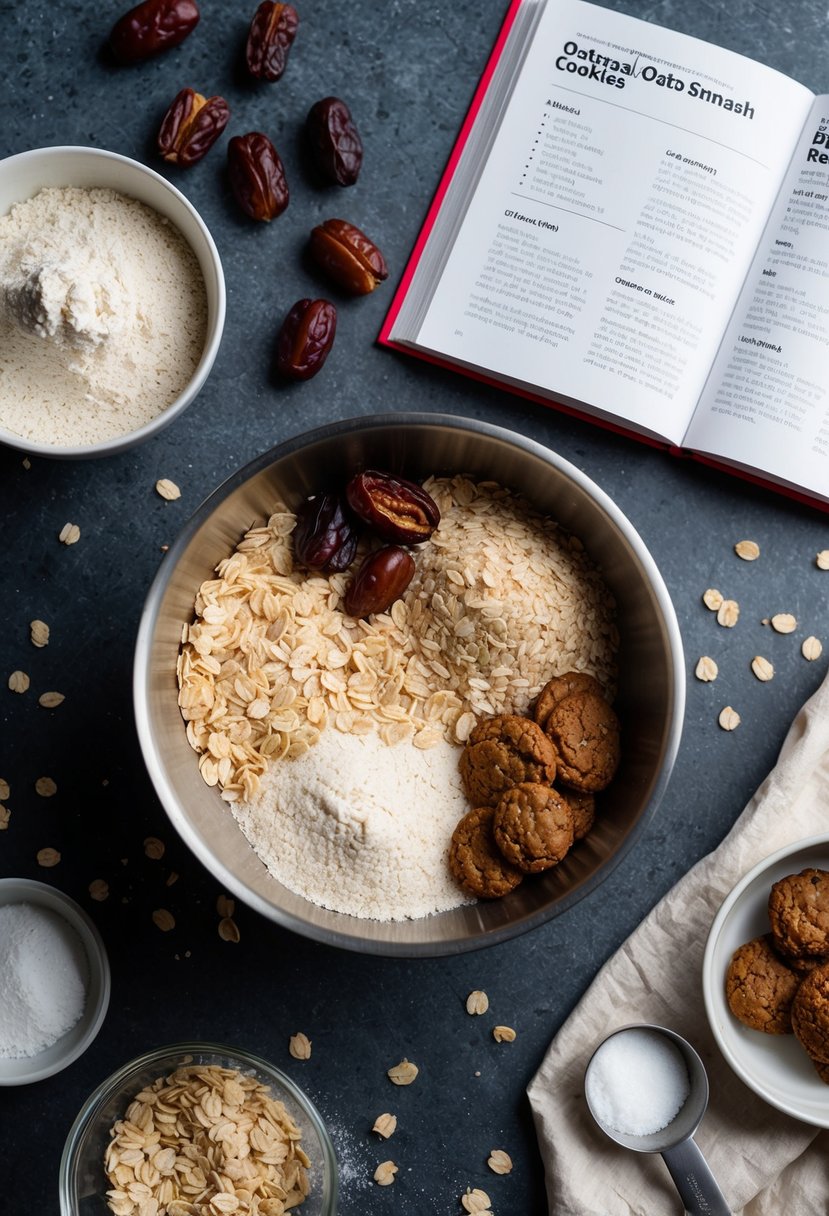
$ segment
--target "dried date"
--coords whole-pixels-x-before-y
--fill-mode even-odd
[[[203,158],[222,133],[229,119],[230,111],[226,100],[219,95],[207,98],[190,88],[184,88],[177,94],[164,117],[158,134],[158,146],[163,159],[187,168]]]
[[[296,380],[308,380],[320,371],[332,347],[336,331],[337,315],[335,306],[326,300],[305,298],[296,302],[284,320],[277,339],[276,361],[279,372],[286,377]]]
[[[306,121],[306,136],[316,166],[320,174],[326,181],[343,186],[352,186],[357,180],[363,162],[363,145],[358,131],[348,108],[343,101],[335,97],[328,97],[316,102],[309,112]]]
[[[330,492],[308,498],[296,512],[296,525],[293,535],[294,552],[299,562],[310,569],[334,573],[345,571],[355,558],[358,540],[357,532],[339,494]]]
[[[363,561],[354,577],[347,587],[344,599],[345,610],[351,616],[359,618],[384,611],[405,592],[415,573],[415,563],[410,553],[397,546],[389,546],[370,553]]]
[[[110,34],[109,45],[116,60],[122,64],[138,62],[178,45],[194,30],[200,19],[200,13],[196,0],[145,0],[128,11],[117,21]]]
[[[279,80],[285,70],[289,53],[297,32],[298,16],[296,9],[290,4],[276,3],[271,0],[264,0],[257,9],[252,20],[246,45],[246,62],[250,74],[256,78],[271,81]]]
[[[268,222],[281,214],[289,204],[289,190],[282,162],[274,146],[268,137],[260,132],[252,132],[241,136],[234,136],[228,143],[228,171],[231,188],[240,207],[254,220]]]
[[[351,295],[368,294],[389,276],[386,262],[378,247],[357,227],[342,219],[328,219],[313,229],[310,236],[309,251],[315,262],[336,283]]]
[[[419,544],[429,539],[440,521],[440,511],[434,500],[422,487],[411,481],[373,470],[367,470],[352,477],[346,487],[346,498],[349,506],[356,516],[371,527],[374,532],[383,539],[401,544]]]

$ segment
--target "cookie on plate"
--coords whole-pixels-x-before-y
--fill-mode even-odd
[[[802,978],[792,1004],[792,1024],[795,1035],[812,1059],[818,1063],[829,1064],[829,964],[823,964]]]
[[[497,846],[493,834],[494,807],[485,807],[472,809],[457,824],[452,836],[449,851],[449,867],[454,877],[467,892],[479,898],[490,899],[502,897],[517,887],[523,878],[523,873],[506,859]]]
[[[782,953],[798,958],[829,955],[829,872],[808,867],[798,874],[785,876],[772,886],[768,907],[769,919],[776,946]]]
[[[557,775],[562,783],[577,790],[592,792],[603,790],[613,778],[620,758],[619,720],[604,697],[587,691],[566,696],[554,706],[546,720],[545,731],[554,746]]]
[[[524,873],[535,873],[547,870],[561,861],[573,844],[574,835],[573,812],[565,800],[552,786],[536,783],[521,783],[504,793],[498,802],[493,821],[495,843],[508,861]]]
[[[550,740],[535,722],[517,715],[503,714],[483,720],[473,730],[459,760],[459,768],[465,791],[472,805],[478,807],[485,805],[494,807],[503,793],[514,785],[524,782],[552,783],[556,773],[556,758],[554,748]]]
[[[727,971],[725,983],[727,1003],[735,1017],[750,1028],[770,1034],[792,1034],[792,1004],[800,983],[800,978],[775,951],[771,935],[767,934],[752,940],[738,948],[733,955]]]
[[[554,706],[566,697],[581,692],[587,692],[604,697],[604,690],[598,680],[587,673],[572,671],[550,679],[538,695],[533,708],[533,719],[543,728]]]

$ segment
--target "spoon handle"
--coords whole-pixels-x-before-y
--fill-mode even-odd
[[[689,1137],[677,1145],[663,1150],[661,1154],[677,1188],[689,1216],[733,1216],[728,1206],[723,1195],[701,1152],[693,1138]]]

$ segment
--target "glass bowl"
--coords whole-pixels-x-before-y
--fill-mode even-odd
[[[310,1160],[309,1175],[311,1190],[304,1202],[293,1210],[297,1216],[334,1216],[337,1210],[338,1182],[337,1164],[331,1141],[317,1108],[291,1079],[265,1060],[243,1050],[215,1044],[186,1042],[161,1047],[146,1053],[124,1065],[103,1082],[86,1101],[69,1132],[60,1163],[59,1186],[61,1216],[111,1216],[106,1197],[109,1184],[104,1171],[104,1158],[112,1124],[123,1116],[132,1099],[147,1085],[186,1064],[192,1064],[235,1069],[267,1086],[272,1097],[282,1103],[303,1134],[300,1144]]]

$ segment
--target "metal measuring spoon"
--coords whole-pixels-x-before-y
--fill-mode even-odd
[[[623,1027],[614,1032],[609,1038],[634,1030],[656,1031],[670,1040],[681,1053],[687,1068],[690,1090],[683,1105],[669,1124],[657,1132],[645,1135],[633,1135],[618,1131],[603,1122],[591,1105],[588,1093],[588,1077],[597,1053],[608,1039],[603,1040],[593,1053],[585,1071],[585,1095],[589,1111],[597,1125],[608,1137],[620,1145],[637,1152],[660,1153],[670,1173],[689,1216],[733,1216],[693,1136],[707,1110],[709,1089],[705,1068],[698,1054],[688,1042],[674,1031],[653,1024],[637,1024]]]

